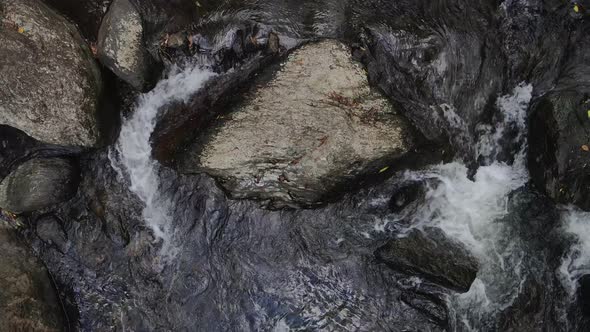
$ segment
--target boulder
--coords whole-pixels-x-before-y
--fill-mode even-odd
[[[14,127],[41,141],[54,144],[93,147],[99,145],[100,139],[98,119],[98,106],[102,88],[100,71],[88,47],[75,26],[39,0],[5,0],[0,5],[0,18],[2,25],[0,32],[0,107],[0,123]]]
[[[98,55],[101,62],[119,77],[139,90],[143,90],[148,79],[151,59],[144,45],[142,19],[140,13],[129,0],[115,0],[111,5],[106,16],[104,17],[99,31],[97,47]]]
[[[590,101],[587,97],[590,91],[565,90],[565,91],[549,93],[536,102],[532,109],[529,128],[529,170],[534,184],[559,203],[573,203],[586,210],[590,210],[590,134],[590,118],[588,112],[590,108]]]
[[[73,196],[76,192],[79,180],[79,169],[72,160],[57,158],[49,159],[33,159],[26,162],[21,165],[0,182],[0,208],[5,209],[14,213],[23,213],[35,211],[67,200]]]
[[[2,253],[0,257],[0,281],[2,288],[0,295],[0,330],[5,331],[64,331],[62,308],[58,299],[47,271],[40,261],[35,258],[30,249],[19,240],[13,230],[0,222],[0,249]]]
[[[220,119],[185,155],[181,163],[181,170],[186,173],[205,172],[216,176],[233,197],[271,200],[274,207],[293,204],[312,205],[321,203],[327,196],[364,175],[375,174],[407,153],[414,146],[414,138],[405,119],[398,115],[387,100],[369,86],[365,70],[361,65],[353,61],[350,50],[344,44],[329,40],[304,46],[291,54],[276,73],[263,73],[253,89],[224,119]]]
[[[475,279],[479,268],[479,263],[467,250],[463,245],[450,239],[439,228],[427,228],[423,230],[411,229],[404,237],[394,238],[375,252],[377,259],[392,268],[406,273],[417,274],[430,281],[451,289],[461,292],[467,292]]]

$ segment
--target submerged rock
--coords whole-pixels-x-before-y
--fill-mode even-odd
[[[378,259],[394,269],[413,274],[415,273],[433,282],[460,292],[467,292],[475,279],[479,268],[479,262],[460,244],[451,240],[438,228],[428,228],[423,231],[414,228],[404,237],[390,240],[387,244],[377,250],[375,254]]]
[[[389,202],[389,207],[392,212],[397,213],[402,211],[413,203],[421,202],[424,198],[426,194],[425,183],[421,181],[416,181],[407,184],[401,187],[395,191],[391,198]]]
[[[465,124],[478,122],[482,115],[489,112],[499,91],[504,73],[497,68],[503,68],[505,60],[501,55],[501,48],[495,40],[486,37],[495,29],[496,24],[492,18],[498,6],[484,1],[476,3],[458,2],[453,9],[460,9],[461,15],[452,15],[450,8],[431,1],[420,1],[411,5],[401,2],[382,3],[366,10],[371,16],[369,21],[364,15],[362,24],[366,26],[363,61],[367,66],[370,80],[400,105],[399,111],[403,114],[430,140],[445,144],[449,139],[455,148],[468,150],[472,147],[468,142],[472,138],[464,132],[473,130]],[[444,17],[445,30],[440,30],[440,20]],[[398,16],[402,19],[390,19]]]
[[[104,18],[99,31],[97,48],[100,61],[111,70],[119,77],[140,91],[144,89],[149,74],[151,61],[150,56],[144,47],[142,19],[139,12],[129,0],[115,0],[111,5],[107,14]]]
[[[182,170],[187,173],[204,171],[217,177],[225,188],[236,198],[272,199],[275,206],[297,203],[308,205],[319,203],[332,192],[362,175],[378,174],[381,169],[401,157],[413,147],[414,138],[406,121],[398,115],[386,99],[369,87],[365,70],[353,61],[348,48],[337,41],[325,41],[304,46],[289,56],[276,75],[269,80],[256,82],[256,88],[224,119],[211,130],[205,134],[205,138],[190,150],[182,163]]]
[[[2,253],[0,257],[0,281],[2,288],[0,299],[0,330],[5,331],[64,331],[62,309],[51,282],[47,271],[39,260],[35,258],[29,248],[20,242],[13,230],[5,225],[0,224],[0,249]]]
[[[507,215],[496,222],[505,227],[500,236],[498,248],[509,248],[517,254],[517,263],[512,271],[502,271],[501,275],[507,280],[513,279],[512,286],[502,286],[498,281],[494,286],[506,287],[510,290],[518,289],[518,292],[514,292],[511,299],[496,316],[490,315],[482,319],[486,321],[498,331],[536,331],[545,330],[558,331],[562,330],[573,331],[585,330],[570,326],[564,330],[562,319],[572,302],[572,298],[565,296],[565,290],[560,269],[565,252],[562,234],[560,216],[555,204],[545,195],[525,186],[514,191],[508,196]],[[577,324],[579,319],[571,317],[568,323]],[[481,271],[485,274],[495,272]],[[473,324],[473,320],[468,323]]]
[[[24,163],[6,177],[0,184],[0,207],[15,213],[21,213],[30,212],[42,209],[57,203],[65,201],[72,197],[76,192],[79,180],[79,172],[76,165],[71,160],[56,158],[50,159],[33,159]]]
[[[39,0],[5,0],[0,5],[0,17],[3,27],[0,31],[0,116],[0,124],[5,124],[22,130],[34,138],[47,143],[91,147],[96,146],[101,142],[97,117],[99,100],[102,89],[101,75],[89,49],[75,26]]]
[[[529,168],[532,179],[536,186],[560,203],[573,203],[586,210],[590,210],[590,118],[588,112],[590,108],[590,101],[584,91],[571,91],[551,93],[544,97],[534,106],[530,120],[529,134],[530,138],[529,161]]]

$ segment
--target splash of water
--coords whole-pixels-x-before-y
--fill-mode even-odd
[[[501,121],[493,127],[489,126],[480,128],[480,134],[474,150],[475,158],[483,159],[486,165],[479,167],[472,181],[468,176],[468,168],[460,161],[435,166],[423,171],[405,173],[406,181],[422,181],[428,184],[425,203],[411,216],[402,216],[411,219],[412,228],[421,228],[427,226],[439,227],[449,236],[465,244],[480,262],[480,271],[469,292],[456,296],[450,300],[460,322],[467,328],[475,326],[491,313],[507,307],[517,295],[522,284],[521,271],[522,253],[517,242],[501,243],[506,236],[503,226],[496,221],[507,215],[508,195],[513,191],[525,185],[529,178],[526,166],[526,116],[529,103],[532,97],[532,85],[521,84],[515,88],[511,94],[499,98],[496,106],[501,112]],[[513,163],[509,164],[497,160],[504,134],[509,128],[519,130],[514,140],[520,147]],[[451,107],[446,107],[444,115],[448,120],[451,127],[457,129],[466,128]],[[463,136],[472,141],[468,134],[464,132],[456,137]]]
[[[159,82],[155,88],[149,92],[139,96],[134,112],[129,118],[124,120],[118,141],[115,146],[116,152],[110,151],[109,155],[113,168],[117,170],[122,178],[127,174],[130,184],[130,189],[145,205],[143,212],[143,217],[147,225],[153,229],[155,236],[169,243],[171,231],[169,227],[171,218],[170,211],[172,207],[170,200],[159,192],[160,183],[158,173],[159,164],[151,157],[152,148],[150,142],[150,137],[156,125],[156,118],[163,107],[172,102],[184,102],[204,85],[204,83],[214,75],[212,72],[195,67],[183,70],[177,68],[173,69],[167,78]]]
[[[560,268],[560,273],[564,286],[570,293],[572,299],[578,286],[577,281],[580,277],[590,273],[590,212],[582,211],[572,206],[563,209],[561,217],[565,233],[572,235],[576,241],[564,259]]]

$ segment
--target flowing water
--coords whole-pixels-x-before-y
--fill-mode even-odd
[[[521,84],[515,88],[512,94],[499,98],[497,104],[502,120],[493,127],[487,126],[481,129],[483,133],[477,142],[475,152],[478,158],[482,158],[489,164],[479,167],[473,179],[468,178],[468,168],[460,162],[439,165],[422,172],[408,172],[405,181],[428,181],[435,184],[429,187],[424,204],[411,216],[413,227],[435,226],[440,228],[448,235],[464,243],[480,261],[481,266],[477,278],[468,293],[454,296],[451,301],[457,315],[457,324],[478,330],[485,321],[485,318],[508,306],[514,295],[518,294],[519,285],[523,279],[520,273],[520,263],[518,239],[514,237],[514,243],[500,244],[507,234],[499,220],[508,214],[508,197],[510,193],[526,184],[528,180],[528,174],[525,163],[526,141],[526,114],[532,95],[532,85]],[[508,164],[497,160],[498,151],[502,149],[501,140],[505,138],[504,133],[510,128],[516,128],[519,133],[515,139],[520,148],[512,163]],[[456,130],[465,130],[466,126],[457,121],[455,114],[445,114]],[[406,215],[398,219],[407,219]]]
[[[210,71],[201,69],[197,66],[188,68],[184,70],[177,68],[172,69],[167,78],[161,80],[153,90],[139,97],[134,111],[128,119],[124,119],[119,138],[115,146],[115,151],[109,154],[112,165],[118,172],[121,177],[126,177],[130,184],[130,190],[138,196],[145,206],[143,210],[143,218],[158,238],[163,239],[165,243],[170,243],[172,231],[170,230],[172,202],[160,192],[160,180],[158,174],[159,165],[152,157],[150,138],[154,130],[159,113],[163,107],[173,102],[185,102],[190,96],[198,91],[208,79],[215,75]]]
[[[574,237],[574,242],[569,253],[565,256],[560,269],[564,284],[569,292],[572,299],[576,296],[575,292],[578,287],[578,280],[585,275],[590,274],[590,213],[578,209],[572,206],[568,207],[564,207],[562,213],[562,218],[564,231]]]
[[[566,51],[573,30],[577,23],[563,2],[519,0],[501,1],[316,1],[227,1],[201,19],[198,26],[209,37],[207,61],[215,61],[217,53],[227,51],[243,31],[276,31],[286,49],[313,38],[338,38],[371,52],[363,57],[373,84],[403,107],[403,112],[427,138],[437,140],[446,133],[457,156],[453,162],[402,172],[376,185],[348,193],[340,201],[315,209],[272,211],[262,209],[257,202],[230,200],[208,175],[184,176],[159,165],[151,156],[150,136],[167,104],[186,101],[215,74],[198,66],[172,70],[153,90],[140,96],[131,115],[124,120],[118,142],[105,153],[98,152],[83,160],[83,182],[78,196],[55,212],[61,219],[44,213],[34,221],[41,226],[30,240],[70,298],[81,330],[283,331],[288,330],[337,331],[584,331],[585,316],[578,311],[578,280],[590,273],[590,214],[571,208],[561,208],[561,224],[554,204],[530,187],[527,166],[527,115],[536,98],[553,89],[560,75],[575,81],[580,71],[567,72]],[[420,275],[402,273],[375,260],[375,251],[391,240],[405,236],[410,229],[438,226],[446,235],[464,244],[481,265],[470,291],[460,294],[425,281]],[[400,212],[392,212],[388,203],[399,188],[408,182],[425,184],[425,196]],[[167,256],[169,264],[157,265],[160,256]]]

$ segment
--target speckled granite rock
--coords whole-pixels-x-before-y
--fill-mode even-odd
[[[148,75],[150,62],[149,55],[143,45],[143,28],[140,14],[134,6],[129,0],[115,0],[111,5],[107,14],[104,18],[99,32],[98,41],[98,55],[101,62],[110,69],[118,76],[134,87],[139,90],[143,90],[146,83],[146,78]]]
[[[398,115],[386,99],[369,87],[365,71],[362,66],[354,62],[347,47],[337,41],[325,41],[309,44],[294,52],[270,80],[255,82],[256,86],[233,111],[205,136],[204,140],[191,149],[180,167],[186,173],[204,171],[217,177],[225,188],[235,197],[271,200],[275,206],[300,204],[309,205],[321,203],[326,195],[362,175],[375,174],[388,163],[404,155],[413,145],[413,137],[405,120]]]
[[[102,88],[100,71],[88,47],[84,42],[77,28],[64,18],[39,0],[3,0],[0,4],[0,18],[1,22],[0,35],[0,102],[0,123],[14,127],[41,141],[55,144],[93,147],[101,144],[97,118],[98,106]]]

